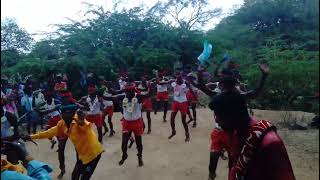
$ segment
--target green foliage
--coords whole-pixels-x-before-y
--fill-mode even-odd
[[[25,52],[30,50],[31,46],[32,40],[31,36],[23,29],[18,26],[14,19],[8,19],[8,18],[1,21],[1,51],[6,50],[17,50],[21,52]]]
[[[71,83],[71,89],[78,97],[83,92],[79,86],[79,71],[92,72],[109,80],[115,80],[119,71],[126,70],[136,79],[145,74],[152,76],[152,69],[164,69],[172,73],[177,62],[181,62],[183,66],[193,65],[202,50],[202,42],[207,39],[214,47],[209,70],[213,72],[217,64],[222,58],[224,53],[230,54],[240,65],[240,70],[249,88],[254,88],[260,75],[256,64],[263,62],[270,63],[271,69],[265,92],[256,100],[256,104],[259,108],[286,109],[313,111],[319,109],[316,103],[301,97],[310,96],[319,91],[319,8],[317,0],[246,0],[243,6],[236,10],[232,15],[225,18],[213,29],[206,32],[195,30],[197,26],[207,23],[206,19],[218,15],[220,11],[207,6],[207,1],[168,0],[168,1],[159,2],[153,7],[146,11],[141,7],[111,13],[90,5],[86,13],[91,17],[78,22],[71,20],[69,24],[60,24],[54,38],[49,37],[33,45],[32,52],[23,57],[18,48],[27,47],[29,41],[26,34],[18,31],[12,34],[24,34],[23,38],[4,44],[2,38],[1,67],[5,67],[0,74],[10,76],[32,74],[34,78],[39,79],[47,76],[49,72],[63,72],[67,74]],[[182,18],[178,13],[189,8],[194,9],[194,20]],[[171,13],[177,13],[175,21],[176,27],[164,20]],[[8,49],[9,45],[14,45],[12,50],[2,51]],[[210,16],[206,12],[213,12]],[[21,29],[15,25],[15,29]]]
[[[305,110],[315,112],[315,108],[309,105],[313,103],[316,103],[316,101],[302,101],[301,97],[311,96],[319,90],[319,61],[284,61],[274,60],[269,62],[271,71],[267,81],[265,90],[260,96],[257,100],[262,107],[267,107],[273,109],[287,109],[289,108],[293,110]],[[262,75],[255,64],[242,73],[249,83],[251,88],[257,86],[258,78]]]

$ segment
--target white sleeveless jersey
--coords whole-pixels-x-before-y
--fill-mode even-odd
[[[162,84],[164,85],[157,84],[157,92],[166,92],[167,90],[167,84]]]
[[[149,90],[149,86],[148,84],[145,91],[140,90],[140,94],[143,95],[144,95],[148,94]],[[145,87],[143,87],[140,83],[138,87],[140,89],[145,89]]]
[[[88,96],[86,100],[89,105],[90,110],[86,113],[90,115],[95,115],[101,113],[101,108],[100,110],[101,105],[99,101],[97,95],[95,98],[93,101],[94,102],[92,102],[90,97]]]
[[[129,121],[134,121],[139,119],[143,116],[141,114],[142,104],[138,102],[136,102],[132,107],[132,112],[129,110],[128,105],[129,107],[131,103],[132,105],[132,102],[127,102],[128,104],[127,108],[124,104],[123,107],[123,114],[124,120]]]
[[[216,84],[216,89],[215,87],[214,92],[219,93],[223,92],[222,91],[220,87],[219,86],[219,82],[217,82],[213,84]]]
[[[51,103],[46,105],[46,109],[49,110],[51,110],[55,108],[56,107],[53,97]],[[55,116],[60,115],[59,111],[55,110],[57,111],[54,111],[48,114],[47,115],[48,118],[51,118]]]
[[[187,99],[186,94],[188,91],[188,89],[185,83],[184,83],[180,85],[179,85],[175,82],[174,81],[171,85],[174,89],[174,101],[181,102],[179,103],[186,102],[187,102]]]
[[[108,107],[113,106],[113,101],[110,101],[103,99],[102,104],[103,102],[104,107]],[[112,97],[112,94],[108,93],[107,89],[105,92],[104,90],[103,96],[106,97]]]
[[[127,82],[120,79],[119,82],[120,90],[123,90],[125,86],[127,83]]]

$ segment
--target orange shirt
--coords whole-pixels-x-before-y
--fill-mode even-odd
[[[85,120],[85,121],[84,125],[80,125],[76,122],[77,118],[75,115],[75,119],[70,125],[69,131],[64,121],[60,120],[57,125],[51,128],[46,131],[42,132],[32,135],[31,136],[32,139],[43,139],[52,138],[52,137],[61,135],[66,134],[70,139],[74,145],[79,156],[79,159],[83,162],[81,163],[86,164],[90,162],[95,159],[98,155],[102,153],[104,150],[95,133],[92,129],[91,127],[91,123]]]
[[[4,159],[1,159],[1,172],[7,170],[16,171],[22,173],[24,173],[25,170],[24,167],[23,168],[20,164],[18,165],[14,165],[12,164],[8,161]]]

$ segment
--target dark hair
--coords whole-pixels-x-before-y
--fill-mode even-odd
[[[227,77],[222,77],[219,81],[223,86],[225,89],[230,89],[234,88],[237,83],[237,79],[233,78],[235,77],[229,76],[225,76]]]
[[[250,125],[249,124],[250,118],[247,108],[247,103],[245,97],[238,92],[236,91],[231,91],[227,92],[223,92],[213,97],[211,104],[210,102],[210,107],[214,112],[217,117],[219,117],[219,119],[223,121],[227,121],[230,123],[232,123],[234,128],[239,128]]]

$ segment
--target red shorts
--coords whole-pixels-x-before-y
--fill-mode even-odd
[[[103,113],[106,115],[111,116],[109,117],[113,116],[114,107],[112,106],[108,106],[104,109]]]
[[[133,121],[128,121],[124,119],[121,120],[122,126],[122,132],[125,133],[133,132],[135,134],[133,135],[141,136],[143,133],[143,121],[141,117],[140,119]]]
[[[149,112],[153,111],[152,110],[152,102],[150,97],[145,99],[144,99],[142,107],[143,107],[143,109]]]
[[[156,96],[156,100],[159,101],[168,101],[169,98],[168,91],[164,91],[166,92],[157,92]]]
[[[238,138],[236,134],[233,134],[233,135],[225,131],[221,130],[215,128],[215,129],[212,130],[211,135],[211,146],[210,148],[211,152],[221,152],[225,150],[228,152],[228,156],[233,157],[237,157],[237,153],[238,153],[240,148]]]
[[[172,112],[176,112],[180,111],[182,115],[183,114],[187,114],[188,110],[188,103],[186,102],[180,102],[182,103],[175,101],[172,102],[172,106],[171,108]]]
[[[92,115],[88,114],[86,117],[86,120],[89,122],[94,123],[97,127],[101,127],[103,126],[103,122],[102,115],[100,114],[96,114]]]
[[[55,116],[48,120],[48,123],[46,128],[49,129],[57,125],[58,123],[61,119],[62,118],[58,115]]]
[[[56,116],[55,116],[50,119],[49,119],[48,123],[46,127],[46,131],[47,130],[57,125],[58,123],[61,119],[62,118],[58,115]],[[63,140],[61,139],[66,139],[69,137],[65,134],[61,134],[63,135],[60,135],[56,138]]]
[[[193,94],[192,94],[189,90],[186,94],[187,99],[189,104],[193,103],[197,103],[198,101],[198,100],[197,96]]]

